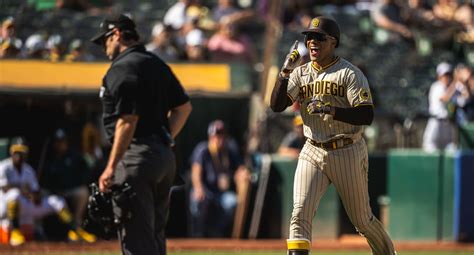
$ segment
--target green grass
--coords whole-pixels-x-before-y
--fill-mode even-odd
[[[168,252],[168,255],[234,255],[251,255],[255,254],[260,255],[284,255],[287,253],[284,251],[257,251],[233,252],[211,251],[184,251],[180,252],[176,251],[174,252]],[[429,252],[426,251],[422,252],[398,252],[398,255],[473,255],[473,252],[465,252],[445,251],[435,252],[437,251]],[[86,252],[80,253],[70,252],[48,252],[48,254],[53,255],[120,255],[120,253],[114,252]],[[317,252],[314,251],[310,253],[313,255],[371,255],[371,252],[349,252],[351,251]],[[28,254],[28,255],[32,254],[41,255],[34,253],[25,253],[24,255]]]

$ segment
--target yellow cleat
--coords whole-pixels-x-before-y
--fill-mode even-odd
[[[68,240],[72,242],[76,242],[80,240],[80,238],[78,234],[77,235],[76,231],[72,230],[69,230],[68,233]]]
[[[9,242],[11,246],[17,246],[21,245],[25,243],[25,238],[23,234],[17,229],[13,229],[10,234],[10,238]]]
[[[92,243],[96,242],[97,239],[96,236],[90,233],[89,233],[83,229],[82,228],[78,228],[76,231],[76,232],[80,237],[83,240],[88,243]]]

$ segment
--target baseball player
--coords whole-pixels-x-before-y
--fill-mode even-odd
[[[311,61],[298,67],[299,54],[296,48],[287,56],[273,90],[271,98],[271,107],[274,112],[281,112],[294,102],[301,104],[300,112],[303,119],[306,141],[299,156],[294,182],[293,197],[293,210],[290,224],[289,237],[287,241],[289,255],[309,255],[312,229],[312,222],[321,198],[331,183],[335,186],[351,221],[361,235],[365,236],[374,254],[379,255],[389,255],[396,254],[391,240],[380,222],[373,215],[369,204],[368,187],[368,156],[366,143],[362,137],[363,125],[370,125],[373,119],[373,108],[371,95],[367,79],[359,69],[346,60],[335,55],[334,50],[338,47],[340,39],[340,31],[336,22],[328,17],[320,16],[312,19],[308,28],[304,31],[306,47],[309,51]]]
[[[429,110],[430,118],[429,118],[424,132],[422,148],[428,152],[433,152],[437,150],[442,150],[452,148],[454,147],[454,127],[449,118],[448,104],[452,99],[456,91],[456,84],[451,84],[453,80],[453,72],[451,64],[446,62],[442,62],[437,65],[436,71],[437,75],[437,80],[430,86],[428,101],[429,99]]]
[[[60,197],[52,195],[48,196],[42,196],[35,172],[31,166],[25,162],[29,148],[24,142],[23,138],[17,138],[10,147],[10,151],[11,157],[0,162],[0,217],[2,233],[8,233],[6,238],[9,244],[13,246],[21,245],[27,240],[33,239],[35,221],[51,214],[57,214],[60,220],[64,223],[69,226],[68,238],[72,241],[83,240],[87,242],[95,242],[96,237],[76,225],[70,212],[67,207],[64,199]]]

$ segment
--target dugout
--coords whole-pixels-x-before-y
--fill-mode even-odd
[[[0,141],[0,157],[8,157],[9,138],[16,136],[25,136],[30,146],[29,163],[36,169],[40,180],[42,168],[49,152],[51,138],[57,128],[64,128],[70,138],[70,146],[81,150],[83,129],[86,123],[92,123],[102,131],[101,116],[102,107],[98,95],[100,83],[109,63],[54,63],[39,61],[24,61],[2,60],[1,65],[2,74],[0,78],[0,111],[4,124],[0,126],[0,137],[6,138]],[[237,64],[172,64],[171,67],[189,93],[193,107],[193,112],[178,138],[175,147],[178,169],[184,177],[189,168],[189,157],[196,144],[201,141],[207,139],[207,126],[210,121],[219,118],[225,122],[229,133],[244,151],[249,119],[250,105],[253,77],[249,66]],[[186,227],[186,208],[183,191],[178,189],[173,198],[168,231],[171,237],[185,237],[187,232]],[[102,169],[98,169],[92,174],[91,181],[97,179]],[[103,140],[104,153],[107,154],[108,144]],[[28,70],[29,74],[25,75],[23,70]]]

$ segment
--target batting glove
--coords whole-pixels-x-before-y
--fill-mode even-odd
[[[326,114],[330,114],[330,109],[331,111],[330,104],[331,103],[325,103],[318,99],[312,99],[309,104],[308,104],[306,109],[309,114],[321,114],[319,115]]]
[[[299,53],[297,49],[298,47],[298,41],[296,40],[293,47],[292,46],[292,50],[286,57],[284,63],[281,69],[281,72],[286,73],[290,73],[299,65],[301,60],[301,56]]]

